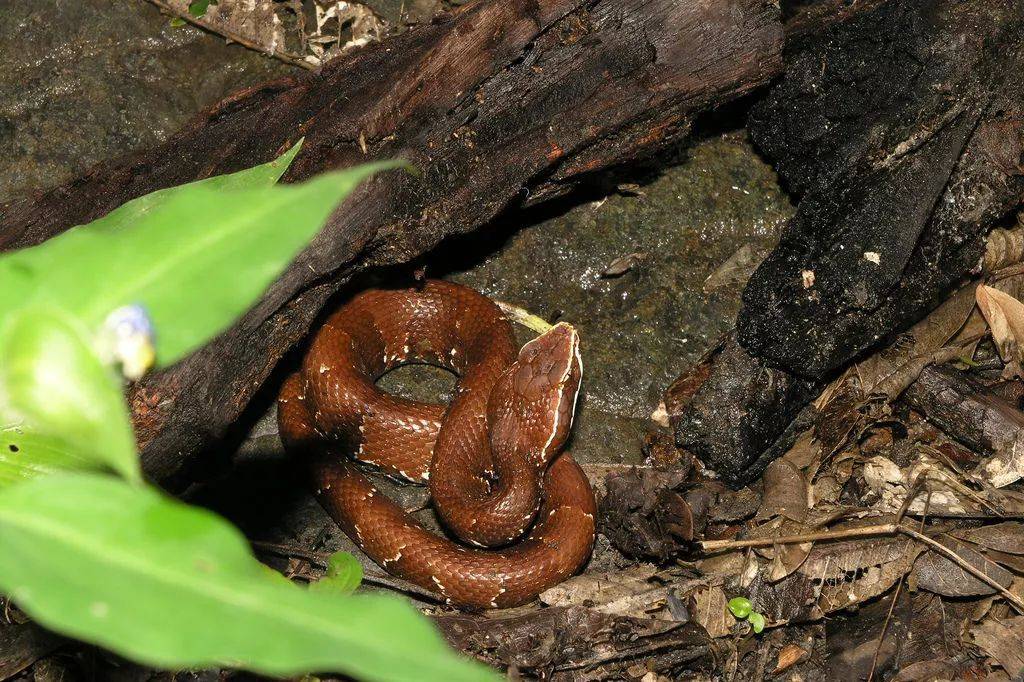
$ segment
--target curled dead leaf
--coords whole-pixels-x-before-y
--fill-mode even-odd
[[[777,674],[786,670],[809,657],[809,652],[803,648],[795,644],[790,643],[784,646],[779,653],[774,673]]]
[[[1024,341],[1024,303],[996,288],[980,284],[976,291],[977,304],[989,325],[997,350],[1004,362],[1019,364],[1022,358],[1022,341]]]
[[[790,462],[784,458],[773,461],[766,469],[762,477],[764,491],[760,509],[757,514],[756,519],[767,519],[777,515],[799,522],[804,521],[807,516],[807,502],[808,498],[807,485],[802,473]]]

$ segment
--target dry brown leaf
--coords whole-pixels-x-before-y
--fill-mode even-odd
[[[1002,566],[1018,574],[1024,574],[1024,556],[1017,554],[1006,553],[994,550],[987,550],[983,553],[986,557],[998,563]]]
[[[945,556],[931,550],[922,553],[914,564],[912,576],[918,588],[951,597],[982,596],[995,594],[997,590],[992,586],[976,577]],[[938,542],[955,552],[958,556],[1005,588],[1012,584],[1013,576],[1009,571],[983,556],[967,544],[950,537],[938,537]]]
[[[611,278],[618,277],[637,267],[641,262],[647,258],[648,254],[640,252],[635,252],[614,259],[609,264],[599,275],[604,278]]]
[[[757,554],[768,559],[770,563],[767,570],[767,578],[769,582],[775,583],[790,575],[802,565],[814,544],[808,543],[777,544],[769,547],[759,547],[754,550]],[[748,531],[744,537],[749,539],[760,538],[767,538],[798,535],[812,530],[803,524],[784,517],[779,516]]]
[[[790,462],[784,458],[776,460],[769,464],[762,476],[764,490],[761,505],[756,517],[760,520],[781,516],[801,523],[807,516],[807,503],[808,497],[807,484],[801,472]]]
[[[788,544],[776,546],[775,552],[768,570],[768,579],[772,582],[778,582],[790,575],[803,564],[813,547],[813,543]]]
[[[767,570],[750,589],[750,598],[757,609],[773,622],[819,619],[826,614],[866,601],[883,593],[910,570],[921,549],[907,538],[887,538],[823,543],[816,544],[800,567],[785,579],[775,584],[768,582]]]
[[[970,632],[975,644],[1002,667],[1011,677],[1016,679],[1024,673],[1024,616],[1009,619],[999,620],[991,618],[971,628]]]
[[[797,645],[792,643],[784,646],[779,652],[777,662],[774,673],[777,674],[786,670],[796,664],[809,657],[809,652]]]
[[[1015,228],[1009,230],[1002,228],[992,229],[988,237],[983,263],[984,272],[992,272],[1019,263],[1024,259],[1024,221]],[[1024,220],[1024,213],[1017,219]]]
[[[717,268],[705,281],[703,287],[704,294],[725,287],[738,287],[744,285],[767,253],[767,247],[750,244],[746,244],[742,246]]]
[[[923,369],[934,362],[948,360],[964,354],[973,354],[973,340],[966,340],[967,346],[956,341],[975,307],[973,284],[961,288],[890,346],[869,357],[854,367],[860,382],[860,388],[864,395],[881,395],[891,399],[895,398],[918,377]],[[951,339],[950,348],[944,352],[940,352]]]
[[[1017,522],[1009,521],[991,525],[968,529],[959,529],[950,533],[955,537],[981,546],[985,548],[1011,554],[1024,554],[1024,524]]]
[[[708,585],[696,589],[692,594],[695,604],[693,620],[704,627],[712,638],[716,638],[729,635],[736,620],[728,610],[726,597],[721,585]]]
[[[210,3],[201,16],[193,16],[188,12],[193,0],[151,0],[155,4],[193,21],[204,28],[228,39],[297,65],[313,68],[348,50],[380,39],[386,31],[386,23],[369,7],[361,3],[342,0],[297,0],[290,2],[276,2],[272,0],[220,0]],[[316,29],[308,34],[305,30],[305,15],[303,4],[311,6],[316,18]]]
[[[671,592],[684,596],[703,583],[696,580],[677,580],[665,574],[659,573],[655,567],[647,564],[640,564],[625,570],[606,573],[592,573],[576,576],[540,594],[540,601],[549,606],[562,606],[585,605],[603,613],[640,618],[656,618],[664,620],[676,620],[668,606]]]
[[[1024,342],[1024,303],[996,288],[980,284],[976,291],[977,304],[989,325],[995,345],[1003,361],[1007,363],[1020,363],[1022,356],[1022,342]]]

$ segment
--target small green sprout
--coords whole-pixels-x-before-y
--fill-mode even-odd
[[[762,614],[753,610],[751,602],[746,597],[737,597],[732,599],[728,603],[728,608],[732,615],[739,619],[746,619],[754,632],[758,634],[762,632],[765,626],[765,618]]]

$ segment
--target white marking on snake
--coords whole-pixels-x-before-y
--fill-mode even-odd
[[[565,397],[564,390],[559,395],[559,400],[555,410],[555,421],[554,426],[545,443],[541,451],[541,458],[542,460],[549,456],[549,450],[555,437],[558,432],[561,415],[561,410],[562,402]],[[582,381],[582,361],[578,347],[578,337],[574,329],[572,329],[573,353],[580,365],[581,371],[581,383]],[[559,387],[563,386],[568,380],[573,368],[573,364],[571,361],[567,363],[566,369],[559,381]],[[569,417],[570,421],[569,424],[571,429],[573,416],[580,391],[578,389],[573,396],[573,406]]]
[[[432,575],[431,578],[433,582],[437,585],[438,589],[442,596],[448,597],[445,591],[445,588],[441,582],[437,577]]]

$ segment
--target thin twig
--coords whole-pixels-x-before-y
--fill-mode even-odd
[[[867,682],[873,681],[880,653],[888,627],[891,621],[895,606],[899,598],[906,576],[902,575],[899,580],[885,620],[879,636],[879,640],[873,655]],[[908,493],[896,521],[900,523],[913,498],[917,496],[918,485],[922,480],[919,473]],[[924,530],[925,519],[930,508],[932,492],[929,490],[919,528],[920,532]]]
[[[797,544],[822,540],[838,540],[852,538],[888,535],[898,532],[898,525],[890,523],[841,530],[810,533],[772,538],[761,538],[741,540],[723,540],[701,541],[701,546],[704,551],[715,551],[723,549],[736,549],[750,547],[770,546],[776,544]]]
[[[304,60],[299,56],[286,52],[269,50],[238,33],[221,27],[215,28],[201,21],[201,17],[195,17],[187,9],[183,10],[177,8],[164,0],[148,0],[163,11],[206,31],[213,33],[238,44],[289,64],[312,71],[317,71],[320,67]]]
[[[870,670],[867,678],[867,682],[872,682],[874,677],[880,652],[883,644],[885,635],[895,607],[905,580],[905,576],[901,576],[896,589],[880,634],[878,643],[873,656]]]

